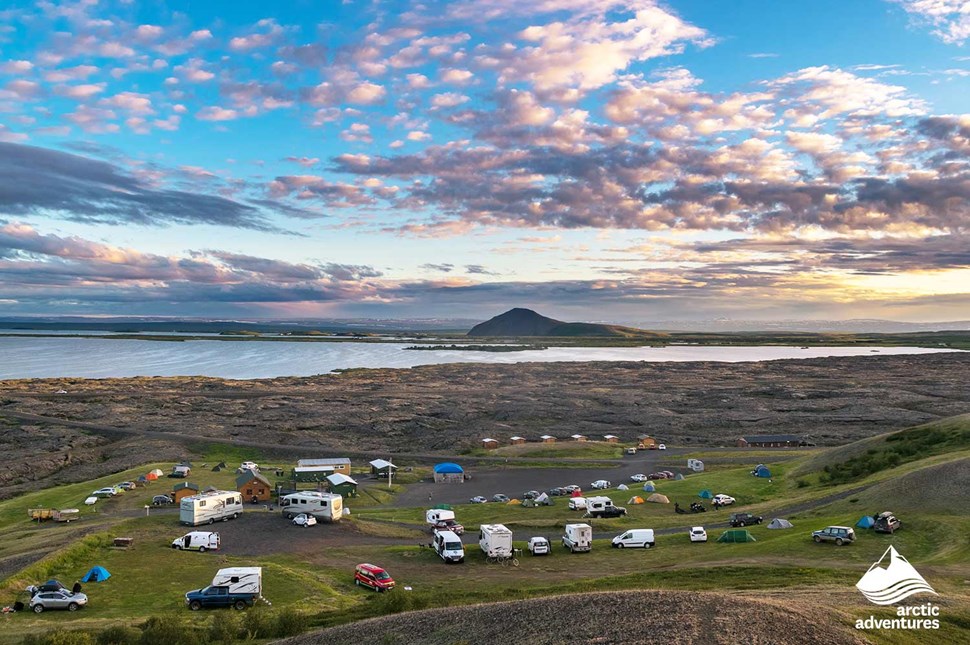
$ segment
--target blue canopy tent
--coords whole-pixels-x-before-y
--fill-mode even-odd
[[[862,516],[856,524],[857,527],[864,528],[870,528],[876,523],[872,516],[866,515],[867,516]]]
[[[771,474],[769,470],[766,466],[762,465],[758,465],[755,470],[754,473],[755,476],[765,478],[770,478]]]
[[[457,464],[450,462],[436,464],[433,469],[435,483],[459,483],[464,481],[464,471],[462,467]]]
[[[100,582],[107,579],[112,575],[103,567],[99,565],[91,568],[80,581],[83,582]]]

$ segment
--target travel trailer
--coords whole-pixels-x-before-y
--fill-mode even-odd
[[[479,544],[481,549],[487,557],[507,558],[512,557],[513,553],[512,540],[512,531],[501,524],[482,524],[480,528]]]
[[[304,491],[285,495],[279,500],[282,508],[282,513],[286,518],[291,519],[302,513],[310,514],[321,520],[336,521],[340,520],[343,514],[342,496],[336,494],[311,491]]]
[[[588,524],[581,523],[579,524],[565,524],[565,532],[562,539],[563,546],[567,548],[573,553],[591,551],[592,531],[592,527]]]
[[[224,521],[237,518],[243,511],[242,495],[235,491],[213,491],[183,498],[180,503],[180,523],[192,526],[197,526],[203,524],[211,524],[216,521]]]
[[[200,531],[191,531],[183,536],[175,539],[170,546],[174,549],[183,550],[193,550],[203,552],[210,550],[217,550],[220,545],[220,537],[218,532]]]
[[[435,530],[432,545],[436,553],[447,563],[453,562],[458,563],[463,562],[465,556],[461,540],[458,535],[451,531],[441,531]]]

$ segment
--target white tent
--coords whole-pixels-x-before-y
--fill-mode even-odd
[[[619,490],[629,490],[629,487],[625,484],[621,484],[616,488]]]
[[[157,468],[150,471],[150,472],[158,477],[162,477],[164,474],[162,470]]]
[[[771,529],[784,529],[793,528],[793,524],[786,519],[780,518],[775,518],[768,524],[766,528]]]

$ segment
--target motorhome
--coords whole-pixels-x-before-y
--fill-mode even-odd
[[[243,505],[241,493],[234,491],[212,491],[183,498],[180,503],[180,523],[192,526],[197,526],[203,524],[211,524],[216,521],[224,521],[237,518],[243,511]]]
[[[655,544],[654,530],[650,529],[631,529],[617,536],[612,539],[612,546],[615,548],[652,548]]]
[[[200,589],[192,590],[185,594],[186,605],[194,611],[207,607],[233,607],[237,609],[243,609],[247,606],[253,606],[257,598],[261,596],[261,567],[233,567],[219,570],[214,577],[210,586]]]
[[[436,553],[447,563],[453,562],[460,563],[464,561],[464,555],[463,545],[458,535],[451,531],[441,531],[435,530],[432,545]]]
[[[220,537],[218,532],[200,531],[191,531],[183,536],[175,539],[170,546],[174,549],[183,550],[195,550],[201,552],[218,549],[220,545]]]
[[[426,511],[426,522],[430,525],[434,525],[441,521],[450,520],[455,520],[455,514],[453,511],[444,509],[431,509]]]
[[[280,498],[282,513],[286,518],[291,519],[302,513],[311,514],[320,520],[337,521],[341,519],[343,512],[342,496],[338,494],[326,493],[311,491],[303,491],[286,495]]]
[[[231,567],[218,570],[212,581],[212,586],[224,586],[229,588],[230,593],[252,593],[257,595],[261,594],[262,567]]]
[[[582,552],[587,552],[591,550],[592,534],[592,527],[588,524],[581,523],[579,524],[566,524],[562,542],[563,546],[569,549],[571,553]]]
[[[484,524],[480,526],[479,544],[481,549],[487,557],[509,558],[513,556],[512,537],[512,531],[501,524]]]

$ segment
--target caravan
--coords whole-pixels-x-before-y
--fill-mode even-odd
[[[206,523],[210,524],[218,520],[225,521],[229,519],[236,519],[243,511],[242,495],[234,491],[213,491],[183,498],[180,504],[180,520],[183,524],[194,526]]]
[[[342,495],[309,491],[303,491],[283,496],[280,500],[283,515],[288,519],[292,519],[302,513],[310,514],[321,520],[338,521],[343,515]]]

